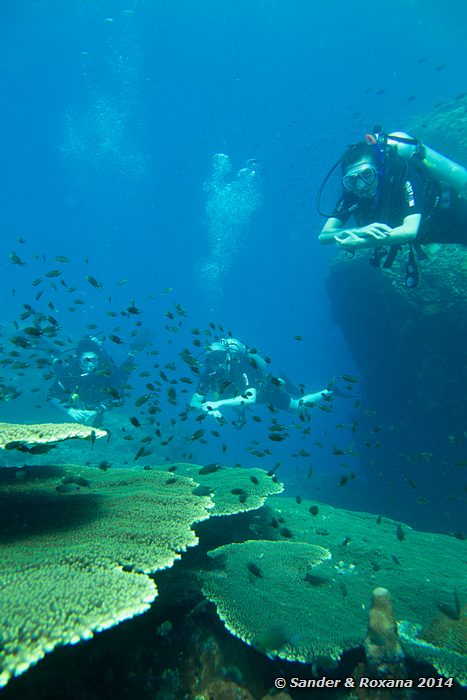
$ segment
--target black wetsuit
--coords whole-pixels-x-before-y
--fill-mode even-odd
[[[445,244],[450,243],[467,245],[467,200],[461,198],[453,188],[445,183],[435,180],[424,165],[415,159],[407,161],[394,154],[388,160],[381,175],[377,194],[375,198],[360,198],[352,193],[344,192],[332,215],[344,224],[352,215],[360,227],[376,222],[384,223],[393,228],[402,224],[405,217],[414,214],[422,214],[421,224],[415,242],[420,244],[436,242]]]
[[[238,359],[234,359],[228,364],[210,362],[208,356],[205,370],[199,381],[196,393],[208,400],[213,401],[232,398],[244,395],[248,389],[253,388],[257,390],[256,403],[269,404],[282,410],[289,410],[291,395],[283,386],[276,386],[272,381],[272,375],[262,370],[259,364],[265,361],[252,354],[246,354]]]
[[[78,359],[74,357],[64,363],[60,363],[54,367],[56,380],[49,391],[49,398],[58,400],[65,408],[78,407],[87,410],[93,410],[102,411],[121,404],[122,386],[126,381],[131,371],[130,360],[126,360],[119,369],[111,356],[105,355],[100,358],[99,365],[95,371],[86,373],[82,370]]]

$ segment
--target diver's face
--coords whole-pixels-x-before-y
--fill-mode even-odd
[[[374,196],[376,192],[378,184],[378,177],[377,170],[373,162],[366,160],[362,160],[350,165],[342,179],[342,183],[343,187],[346,191],[354,194],[358,197],[365,197],[370,198]]]
[[[99,360],[97,354],[93,352],[86,352],[81,355],[79,362],[80,364],[81,371],[86,373],[90,373],[96,370],[99,364]]]

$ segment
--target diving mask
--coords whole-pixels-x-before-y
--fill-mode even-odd
[[[365,164],[365,166],[347,173],[342,179],[343,188],[348,192],[357,194],[357,195],[368,191],[375,182],[377,177],[377,172],[375,168],[369,164]]]

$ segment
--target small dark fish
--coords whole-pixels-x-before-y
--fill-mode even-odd
[[[142,457],[148,456],[153,453],[149,450],[148,450],[143,446],[141,446],[135,455],[134,460],[135,461]]]
[[[15,264],[21,266],[25,266],[26,264],[27,263],[14,252],[13,252],[9,254],[9,258],[12,264]]]
[[[247,565],[248,571],[256,577],[259,578],[263,578],[263,574],[260,568],[253,562],[248,562]]]
[[[31,342],[27,339],[21,336],[12,336],[9,341],[18,347],[26,348],[31,347]]]
[[[291,635],[279,627],[273,627],[262,631],[253,639],[252,644],[253,648],[272,659],[276,657],[278,652],[287,644],[293,644],[295,640],[291,636]]]
[[[129,420],[132,425],[137,428],[141,428],[141,424],[139,420],[136,416],[132,416]]]
[[[111,463],[104,459],[98,464],[98,468],[103,471],[106,471],[112,466]]]
[[[109,339],[116,344],[121,345],[123,344],[123,341],[119,336],[112,334],[110,336],[109,334]]]
[[[346,599],[348,596],[348,590],[345,584],[346,583],[340,582],[340,588],[343,599]]]
[[[214,473],[220,469],[221,469],[221,465],[216,463],[212,463],[214,464],[209,464],[201,468],[198,472],[199,475],[205,475],[209,474]]]
[[[239,501],[241,504],[245,503],[247,499],[247,494],[245,493],[241,493],[243,494],[239,495]]]
[[[65,477],[63,480],[63,484],[76,484],[80,486],[86,487],[90,487],[90,481],[82,477],[75,477],[71,476],[69,477]]]
[[[290,529],[286,527],[282,527],[279,531],[280,534],[284,537],[288,539],[292,538],[293,536],[293,535]]]
[[[67,494],[76,492],[80,490],[80,486],[74,483],[65,483],[58,486],[57,486],[55,490],[60,493],[64,493]]]
[[[376,520],[377,525],[378,524],[381,524],[382,520],[382,516],[380,515],[379,515]]]
[[[146,403],[151,397],[151,395],[149,394],[144,394],[138,398],[135,402],[135,407],[139,407]]]
[[[348,483],[349,479],[349,477],[345,474],[341,476],[341,477],[338,484],[338,487],[341,487]]]
[[[254,476],[250,476],[250,479],[253,484],[258,485],[259,485],[259,480]]]
[[[297,495],[296,498],[296,502],[297,504],[301,504],[302,502],[302,497],[299,495]]]
[[[45,273],[45,277],[50,278],[54,278],[59,276],[62,274],[60,270],[54,269]]]
[[[317,515],[319,511],[318,506],[314,505],[312,506],[310,506],[309,511],[311,515],[315,516]]]
[[[235,488],[231,490],[231,493],[234,495],[241,495],[245,493],[244,489],[240,488]]]
[[[303,580],[311,585],[315,587],[320,587],[328,583],[329,581],[330,580],[326,577],[317,575],[310,574],[312,573],[307,573],[304,578]]]
[[[351,537],[350,536],[346,536],[341,544],[341,546],[346,546],[351,541]]]
[[[211,489],[207,486],[203,485],[199,485],[192,490],[193,495],[200,496],[209,496],[211,492]]]
[[[352,375],[346,374],[342,374],[341,376],[343,380],[349,383],[356,383],[359,381],[358,378]]]
[[[198,440],[204,436],[205,432],[204,430],[200,429],[193,433],[190,439],[192,440],[190,441],[194,441]]]
[[[294,340],[298,341],[302,341],[303,340],[303,336],[299,335],[295,335],[294,338]]]
[[[272,441],[274,441],[278,442],[282,441],[288,437],[288,433],[284,433],[274,432],[268,434],[268,438]]]
[[[102,284],[97,279],[90,275],[88,275],[87,274],[86,279],[90,285],[91,284],[94,287],[99,289],[103,289],[104,288]]]
[[[56,261],[63,264],[72,262],[71,261],[70,258],[66,256],[58,255],[60,256],[55,256],[54,259]]]
[[[38,327],[34,326],[30,326],[23,329],[23,332],[30,336],[35,337],[40,337],[41,333],[41,331]]]
[[[402,526],[399,524],[397,524],[396,531],[396,535],[398,540],[402,542],[405,538],[405,535]]]
[[[401,565],[401,563],[399,559],[396,555],[391,554],[391,557],[393,561],[396,565]]]

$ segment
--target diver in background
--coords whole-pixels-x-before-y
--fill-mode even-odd
[[[332,391],[325,389],[315,393],[299,396],[299,391],[294,388],[286,378],[273,376],[268,370],[267,362],[254,351],[249,351],[243,343],[233,338],[227,338],[211,344],[205,363],[205,368],[190,404],[194,408],[201,410],[216,418],[222,418],[221,409],[228,407],[240,409],[260,403],[285,411],[296,412],[331,397]],[[291,390],[297,395],[292,395]]]
[[[87,337],[80,341],[73,355],[63,361],[57,358],[54,363],[55,381],[49,391],[49,399],[50,403],[63,411],[74,421],[98,427],[102,424],[105,411],[122,404],[127,380],[134,367],[134,355],[131,351],[119,368],[112,357],[102,349],[103,341],[96,337]]]
[[[320,234],[319,241],[323,244],[334,244],[347,251],[365,248],[375,249],[372,263],[377,266],[386,255],[383,267],[390,267],[403,244],[414,244],[421,258],[420,243],[467,244],[467,201],[464,197],[467,190],[467,171],[406,134],[399,132],[387,135],[376,132],[363,141],[349,147],[342,157],[342,193],[333,214],[329,217]],[[418,273],[413,252],[410,247],[406,281],[407,286],[415,286],[418,281]],[[345,226],[351,215],[355,219],[357,226]]]

